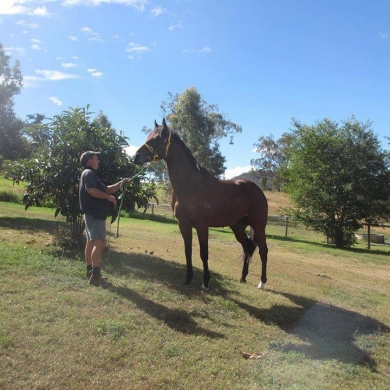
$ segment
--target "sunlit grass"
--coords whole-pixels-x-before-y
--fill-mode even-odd
[[[296,227],[286,239],[279,225],[268,227],[269,261],[267,290],[259,291],[256,287],[260,277],[260,261],[257,253],[253,258],[246,284],[238,283],[241,272],[241,249],[229,229],[212,229],[210,233],[210,269],[212,276],[209,294],[201,291],[202,269],[196,235],[193,242],[195,275],[192,288],[184,287],[185,267],[183,244],[177,225],[127,218],[121,218],[119,238],[115,239],[116,226],[111,226],[108,251],[104,253],[103,270],[108,279],[106,288],[96,288],[86,284],[82,250],[73,258],[54,256],[51,244],[54,230],[58,223],[51,210],[33,208],[25,212],[22,206],[0,203],[0,269],[3,279],[0,289],[0,389],[44,389],[207,389],[387,389],[390,376],[390,322],[389,291],[390,267],[387,247],[368,251],[362,247],[346,251],[336,249],[315,233]],[[241,351],[258,354],[260,359],[247,360],[242,357]]]

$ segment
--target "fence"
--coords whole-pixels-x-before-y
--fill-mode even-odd
[[[287,216],[273,215],[268,215],[268,224],[271,224],[284,227],[284,236],[288,236],[289,225],[292,226],[296,226],[298,222],[293,222],[291,218]],[[147,212],[149,212],[152,214],[161,215],[170,218],[175,218],[172,212],[171,205],[165,204],[149,203]]]
[[[307,239],[305,238],[316,236],[320,241],[328,243],[328,239],[319,233],[316,233],[311,230],[306,228],[302,223],[295,220],[292,217],[279,215],[268,215],[267,231],[269,231],[271,235],[283,236],[285,237],[290,236],[294,236],[300,239]],[[390,225],[383,225],[374,227],[367,224],[362,225],[366,227],[357,232],[357,239],[367,242],[367,248],[371,250],[371,244],[386,244],[386,241],[390,241],[390,230],[389,232]],[[146,212],[149,213],[163,216],[167,218],[175,219],[170,204],[164,204],[150,203]]]

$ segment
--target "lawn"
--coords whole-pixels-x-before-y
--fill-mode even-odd
[[[197,241],[193,243],[195,274],[192,287],[184,287],[185,267],[183,244],[177,225],[121,217],[119,238],[115,238],[116,226],[109,227],[109,249],[104,254],[104,272],[108,279],[105,289],[91,286],[86,283],[82,248],[69,257],[52,245],[65,223],[53,217],[53,210],[34,208],[25,211],[22,206],[0,202],[0,269],[4,280],[0,288],[0,389],[7,389],[255,389],[387,389],[390,378],[390,266],[388,245],[376,246],[370,252],[362,245],[350,250],[339,250],[325,244],[324,238],[297,225],[287,238],[280,226],[270,225],[267,231],[269,251],[268,282],[264,291],[256,289],[260,276],[260,261],[257,254],[252,260],[246,284],[239,283],[241,271],[241,250],[229,229],[211,229],[209,250],[211,279],[209,292],[201,291],[202,270]]]

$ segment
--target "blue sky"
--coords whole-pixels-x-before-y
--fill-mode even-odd
[[[21,94],[15,98],[15,112],[24,120],[28,114],[39,113],[51,117],[71,107],[90,105],[93,112],[103,111],[118,132],[123,130],[132,146],[139,146],[145,141],[142,126],[152,127],[155,118],[160,123],[162,118],[161,103],[168,100],[168,92],[180,94],[189,87],[195,87],[208,104],[215,104],[228,119],[243,127],[242,133],[235,135],[233,146],[226,139],[220,142],[221,153],[227,158],[226,178],[249,169],[251,159],[259,157],[253,146],[260,136],[273,135],[276,139],[291,128],[291,117],[307,125],[326,118],[338,121],[346,120],[353,115],[360,121],[373,120],[373,129],[386,150],[389,142],[384,137],[390,134],[390,1],[386,0],[103,0],[0,0],[0,41],[13,62],[19,59],[25,84]]]

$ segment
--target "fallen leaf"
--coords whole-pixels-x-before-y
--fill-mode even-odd
[[[265,356],[265,353],[259,354],[253,353],[241,352],[242,356],[246,359],[259,359]]]

